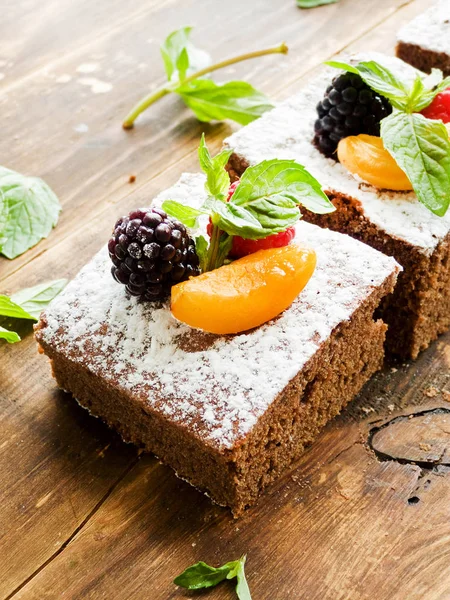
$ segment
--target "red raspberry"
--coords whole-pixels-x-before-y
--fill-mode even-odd
[[[290,227],[281,233],[271,235],[263,239],[257,240],[244,239],[244,238],[237,236],[233,237],[232,244],[232,248],[229,255],[233,258],[240,258],[258,251],[264,249],[276,248],[288,245],[295,236],[295,227]]]
[[[430,119],[441,120],[445,123],[450,123],[450,88],[448,88],[436,96],[431,104],[423,110],[421,114],[423,114],[426,118]]]

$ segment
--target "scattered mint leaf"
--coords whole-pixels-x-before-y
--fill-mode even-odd
[[[304,9],[307,9],[330,4],[336,3],[340,0],[296,0],[297,2],[297,6]]]
[[[1,251],[4,256],[11,259],[21,254],[36,244],[42,239],[48,236],[52,228],[56,225],[61,208],[57,197],[46,183],[38,178],[28,177],[6,169],[0,169],[0,178],[1,224],[0,237],[2,238]]]
[[[199,120],[207,122],[214,120],[231,119],[241,124],[246,124],[257,118],[265,111],[273,107],[265,95],[257,91],[250,85],[241,81],[218,84],[204,78],[212,72],[239,62],[271,54],[287,54],[288,48],[284,42],[275,47],[250,52],[212,64],[207,53],[193,46],[190,40],[191,27],[184,27],[169,34],[161,47],[161,51],[168,80],[168,83],[146,96],[134,106],[122,123],[123,129],[131,129],[137,117],[154,103],[172,92],[179,94],[187,106],[191,108]]]
[[[162,205],[162,209],[170,216],[178,220],[186,226],[192,229],[197,228],[198,217],[203,214],[207,214],[206,211],[199,210],[172,200],[165,200]]]
[[[19,335],[15,332],[14,331],[10,331],[0,326],[0,339],[3,339],[7,341],[5,342],[11,343],[15,343],[20,341],[21,339]]]
[[[239,600],[251,600],[251,594],[245,576],[244,568],[246,557],[244,556],[238,560],[230,562],[216,568],[210,566],[203,562],[199,562],[186,569],[182,574],[175,578],[174,584],[187,589],[194,590],[213,587],[226,579],[232,579],[237,578],[237,583],[236,592]]]
[[[233,150],[222,150],[219,154],[212,158],[206,145],[204,133],[203,133],[198,151],[199,161],[202,169],[206,176],[205,188],[208,195],[213,196],[225,202],[227,196],[230,183],[230,179],[225,167]]]
[[[5,295],[0,295],[0,317],[10,317],[20,319],[37,320],[19,305],[12,301],[12,299]]]
[[[171,33],[166,39],[160,48],[167,76],[169,82],[183,81],[189,73],[193,72],[210,64],[211,60],[207,53],[195,47],[190,41],[190,35],[193,27],[183,27]]]
[[[0,317],[38,321],[41,312],[47,307],[51,300],[59,294],[66,285],[66,280],[60,279],[21,290],[10,297],[4,295],[0,295]],[[0,327],[0,338],[4,339],[8,342],[13,343],[21,340],[18,334]]]
[[[274,106],[265,95],[246,82],[234,81],[222,84],[217,84],[211,80],[201,79],[196,79],[177,87],[174,91],[179,94],[187,106],[192,109],[199,121],[207,122],[214,120],[230,119],[240,124],[245,125],[260,117],[265,112]]]
[[[67,283],[67,279],[60,279],[49,282],[24,289],[16,293],[11,296],[11,301],[18,305],[31,316],[32,319],[38,320],[41,313],[56,296],[63,290]]]
[[[430,210],[438,216],[444,216],[450,204],[450,143],[448,131],[442,122],[428,119],[417,113],[410,114],[396,111],[381,121],[381,136],[385,146],[408,177],[419,200]]]
[[[237,595],[240,600],[251,600],[251,596],[249,587],[246,579],[244,567],[246,559],[246,555],[238,561],[237,576],[237,585],[236,589]]]
[[[184,588],[192,590],[213,587],[227,578],[227,576],[233,568],[234,563],[228,563],[217,568],[212,567],[201,561],[189,567],[181,574],[174,579],[174,584]]]

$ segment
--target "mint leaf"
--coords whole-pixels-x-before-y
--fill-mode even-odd
[[[0,173],[0,196],[2,208],[2,217],[0,222],[3,222],[1,233],[2,240],[1,253],[8,258],[14,258],[33,246],[48,235],[57,222],[61,208],[58,199],[51,189],[43,180],[32,177],[27,177],[13,171],[2,169]]]
[[[7,239],[4,233],[8,219],[9,210],[8,205],[3,193],[0,189],[0,254],[2,251],[2,247],[4,243],[5,243]]]
[[[249,239],[260,239],[279,232],[296,223],[300,217],[299,205],[303,205],[309,210],[321,214],[333,212],[335,208],[323,191],[319,183],[304,167],[292,160],[283,160],[274,159],[264,161],[255,166],[248,168],[244,173],[231,199],[220,213],[225,219],[225,211],[235,226],[245,229],[245,234],[236,234],[229,230],[223,229],[231,235],[240,235]],[[247,226],[243,225],[242,221],[248,221]],[[254,227],[257,222],[260,227]]]
[[[193,72],[210,64],[210,58],[208,54],[202,50],[195,48],[190,41],[190,34],[193,27],[184,27],[171,33],[166,39],[160,48],[167,76],[169,82],[183,81],[189,73]]]
[[[243,556],[238,562],[237,572],[236,573],[237,579],[237,583],[236,590],[239,600],[251,600],[251,596],[249,587],[246,579],[244,567],[246,560],[246,556]]]
[[[443,79],[442,71],[437,69],[433,69],[431,74],[424,78],[418,77],[414,85],[414,89],[410,95],[410,108],[409,112],[420,112],[430,104],[438,94],[450,87],[450,77]]]
[[[203,562],[199,562],[186,569],[182,574],[175,578],[174,583],[179,586],[191,590],[195,590],[205,588],[214,587],[224,580],[237,578],[236,594],[239,600],[252,600],[249,588],[246,580],[244,568],[246,557],[244,556],[238,560],[227,563],[218,568],[212,567]]]
[[[167,200],[162,203],[162,209],[170,216],[178,220],[188,227],[193,229],[197,228],[198,217],[204,214],[209,214],[205,211],[199,210],[172,200]]]
[[[0,339],[4,339],[9,343],[15,343],[20,341],[21,339],[19,335],[16,332],[10,331],[0,326]]]
[[[206,145],[204,133],[203,133],[198,151],[199,161],[202,169],[206,176],[205,189],[208,195],[214,196],[220,200],[225,201],[227,196],[230,183],[229,175],[225,168],[232,153],[232,150],[222,150],[219,154],[212,158]]]
[[[67,283],[67,279],[59,279],[24,289],[14,294],[10,298],[10,300],[21,307],[21,309],[27,312],[30,318],[38,320],[41,313],[58,294],[63,290]]]
[[[365,83],[376,92],[390,100],[392,105],[400,110],[405,108],[407,103],[410,85],[399,77],[388,68],[375,61],[363,61],[355,65],[338,61],[329,61],[324,63],[335,68],[342,69],[355,74],[359,74]]]
[[[5,295],[0,295],[0,317],[38,321],[41,311],[46,308],[52,299],[59,294],[66,284],[66,280],[61,279],[24,289],[9,297]],[[0,337],[10,343],[18,342],[21,338],[14,332],[0,327]]]
[[[304,9],[307,9],[330,4],[336,3],[340,0],[296,0],[297,2],[297,6]]]
[[[228,563],[218,568],[212,567],[201,561],[189,567],[182,573],[174,579],[174,584],[184,588],[192,590],[213,587],[227,578],[227,576],[234,567],[234,563]]]
[[[205,272],[208,258],[208,242],[204,236],[200,235],[195,238],[195,247],[198,258],[199,258],[200,268],[202,272]]]
[[[443,216],[446,212],[450,203],[450,142],[448,132],[443,123],[439,121],[430,120],[417,113],[409,114],[396,111],[381,121],[381,135],[384,145],[408,177],[419,200],[436,215]]]
[[[188,83],[177,87],[174,91],[179,94],[187,106],[192,109],[199,121],[208,122],[214,120],[230,119],[242,125],[246,125],[259,117],[273,106],[267,97],[246,82],[234,81],[223,84],[217,84],[210,80],[196,79]]]

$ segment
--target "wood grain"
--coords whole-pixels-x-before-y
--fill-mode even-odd
[[[428,410],[450,408],[446,395],[450,366],[449,335],[445,336],[414,364],[388,369],[369,383],[358,401],[324,432],[320,439],[244,518],[237,522],[149,456],[140,456],[53,386],[46,360],[37,354],[28,324],[23,327],[24,342],[13,346],[0,345],[0,483],[0,595],[4,598],[97,598],[158,599],[193,597],[171,585],[172,577],[199,558],[216,564],[247,552],[249,579],[255,599],[319,599],[442,600],[450,598],[449,476],[441,458],[426,470],[423,451],[413,437],[418,435],[438,453],[450,445],[441,413],[429,412],[431,424],[419,416],[390,423],[394,418]],[[292,53],[241,65],[223,77],[244,77],[276,98],[293,93],[321,61],[342,50],[375,49],[392,52],[397,28],[428,5],[426,1],[384,0],[368,4],[351,0],[312,11],[298,11],[291,0],[280,3],[275,12],[271,0],[226,3],[170,0],[129,5],[111,0],[92,3],[85,1],[28,0],[14,5],[0,24],[0,71],[7,75],[0,83],[0,101],[2,162],[13,169],[44,176],[60,195],[64,208],[60,223],[49,238],[15,261],[0,260],[1,291],[13,291],[52,277],[72,276],[102,245],[117,215],[145,202],[177,179],[182,170],[197,170],[196,147],[202,129],[216,150],[231,129],[229,124],[202,126],[173,98],[168,98],[141,119],[133,132],[122,132],[120,118],[149,85],[155,87],[164,80],[157,44],[165,33],[185,23],[196,25],[194,40],[218,57],[287,40]],[[387,441],[373,454],[374,430],[386,433],[401,423],[397,447],[409,455],[384,461]],[[79,79],[94,78],[113,85],[109,92],[97,94]],[[213,599],[234,598],[233,587],[226,584],[207,595]],[[13,35],[11,24],[22,23],[22,34]],[[80,73],[88,64],[97,68],[91,73]],[[131,172],[137,176],[135,185],[127,183]],[[433,398],[426,394],[432,386],[439,392]]]

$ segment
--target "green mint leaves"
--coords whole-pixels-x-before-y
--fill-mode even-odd
[[[47,307],[51,300],[60,293],[67,283],[65,279],[61,279],[24,289],[9,297],[5,295],[0,295],[0,317],[2,324],[5,320],[16,319],[37,321],[41,312]],[[21,338],[16,332],[0,327],[0,339],[4,339],[10,343],[18,342]]]
[[[190,40],[190,34],[193,27],[184,27],[171,33],[166,39],[160,48],[168,80],[171,82],[177,81],[181,82],[185,79],[187,75],[211,64],[210,56],[205,52],[195,47]]]
[[[61,208],[57,197],[46,183],[38,178],[25,176],[13,171],[0,167],[0,253],[6,257],[12,259],[23,253],[48,235],[57,222]]]
[[[450,141],[448,132],[442,122],[425,118],[419,112],[428,106],[439,93],[450,86],[450,76],[444,79],[441,71],[433,69],[431,74],[427,76],[399,60],[402,68],[394,70],[375,61],[363,61],[355,65],[343,62],[330,61],[326,63],[330,66],[360,75],[367,85],[390,101],[394,109],[393,113],[381,121],[381,136],[385,147],[408,177],[419,201],[437,216],[444,216],[450,204]]]
[[[244,568],[246,557],[244,556],[238,560],[229,562],[217,568],[212,567],[201,561],[189,567],[174,580],[174,584],[190,590],[195,590],[213,587],[217,585],[226,579],[230,580],[236,578],[237,580],[236,592],[239,600],[251,600],[251,594],[246,580]]]
[[[209,244],[203,236],[196,239],[196,250],[199,256],[202,272],[217,268],[223,264],[231,247],[233,235],[247,239],[258,240],[281,232],[293,225],[301,218],[299,205],[303,205],[310,211],[321,214],[332,212],[336,209],[323,191],[319,183],[304,167],[292,160],[266,160],[245,170],[231,198],[227,201],[230,184],[229,176],[225,167],[233,150],[224,150],[212,158],[202,135],[199,151],[199,162],[206,176],[205,189],[208,197],[201,209],[195,209],[172,200],[165,201],[162,207],[169,215],[179,220],[192,230],[198,228],[198,219],[203,215],[209,216],[212,226],[211,240]]]
[[[246,82],[240,81],[234,81],[223,84],[217,84],[211,80],[198,79],[177,87],[174,91],[179,94],[185,103],[194,113],[198,120],[205,122],[215,120],[220,121],[226,119],[232,120],[240,124],[245,125],[258,118],[265,112],[274,107],[265,95]]]
[[[210,79],[203,79],[207,74],[241,61],[270,54],[287,53],[288,49],[284,43],[275,47],[248,53],[222,61],[212,65],[208,54],[194,46],[190,41],[191,27],[184,27],[171,33],[161,46],[161,52],[168,80],[168,83],[141,100],[126,117],[123,123],[125,129],[132,128],[137,117],[157,100],[170,93],[178,94],[199,120],[205,122],[216,120],[230,119],[244,125],[256,119],[273,106],[266,96],[244,81],[234,81],[218,84]]]
[[[417,113],[407,113],[396,111],[382,121],[381,126],[381,134],[385,148],[390,152],[409,179],[419,200],[434,213],[439,216],[445,215],[450,202],[450,151],[449,134],[443,123],[439,121],[429,120]]]
[[[340,0],[296,0],[297,4],[297,6],[303,9],[305,9],[314,8],[319,6],[337,3]]]

